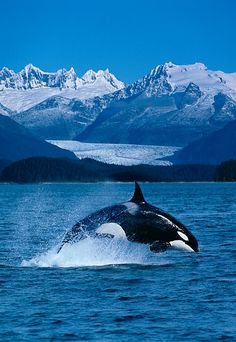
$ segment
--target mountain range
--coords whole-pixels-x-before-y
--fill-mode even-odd
[[[129,85],[125,85],[107,70],[95,72],[89,69],[80,79],[72,67],[69,71],[62,69],[54,73],[44,72],[30,64],[18,73],[4,67],[0,72],[0,113],[9,116],[17,122],[27,128],[42,139],[75,140],[87,142],[134,144],[146,144],[184,147],[207,137],[214,137],[214,133],[228,125],[236,119],[236,73],[227,73],[209,70],[204,64],[177,65],[170,62],[156,67],[141,79]]]
[[[26,66],[18,73],[4,66],[0,71],[0,103],[11,110],[19,112],[28,109],[50,97],[57,95],[69,98],[76,98],[85,99],[106,94],[111,93],[124,87],[124,83],[118,80],[114,75],[110,73],[108,69],[96,72],[92,70],[88,70],[82,77],[78,77],[73,67],[69,69],[71,70],[61,69],[53,73],[44,71],[30,64]]]
[[[197,64],[185,66],[179,66],[167,63],[154,69],[141,80],[109,96],[113,99],[109,104],[97,117],[95,121],[75,138],[84,141],[121,143],[132,143],[162,145],[183,146],[222,127],[229,122],[236,119],[236,73],[232,74],[210,71],[202,64]]]
[[[44,87],[66,89],[72,89],[76,90],[80,88],[85,85],[105,82],[109,85],[115,89],[119,89],[125,86],[124,85],[123,82],[117,80],[115,76],[110,73],[108,69],[104,70],[100,70],[96,72],[92,70],[88,70],[80,79],[72,66],[69,70],[64,69],[60,69],[55,72],[47,72],[43,71],[37,67],[33,66],[32,64],[28,64],[18,73],[4,66],[0,71],[0,90],[13,89],[21,90],[36,89]]]
[[[34,156],[43,156],[59,158],[67,158],[74,159],[75,155],[71,152],[57,147],[42,140],[36,137],[24,127],[20,125],[13,120],[7,116],[0,114],[0,160],[6,160],[13,161],[28,158]]]

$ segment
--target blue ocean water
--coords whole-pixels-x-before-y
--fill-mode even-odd
[[[141,184],[147,201],[162,208],[177,217],[192,231],[199,241],[201,252],[197,254],[175,251],[158,254],[151,253],[147,246],[125,242],[88,240],[71,247],[59,256],[54,252],[65,231],[81,218],[95,210],[114,203],[126,201],[133,193],[133,184],[113,183],[99,183],[95,184],[74,184],[0,185],[0,341],[215,341],[236,341],[236,275],[235,271],[236,251],[235,247],[236,235],[236,184],[211,183]]]

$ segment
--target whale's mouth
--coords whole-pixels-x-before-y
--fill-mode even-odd
[[[89,237],[74,244],[65,244],[59,253],[57,253],[58,247],[57,245],[48,251],[29,260],[25,260],[22,262],[22,266],[35,267],[87,267],[113,265],[132,264],[150,265],[157,264],[157,265],[170,263],[169,259],[164,256],[163,254],[158,256],[151,252],[149,248],[151,246],[133,242],[123,239],[108,239],[110,238],[98,239]]]

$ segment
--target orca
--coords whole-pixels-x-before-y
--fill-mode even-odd
[[[175,218],[161,209],[146,202],[139,184],[135,181],[135,190],[132,198],[128,201],[117,205],[113,205],[94,212],[77,223],[66,233],[62,242],[58,250],[58,254],[66,243],[72,244],[88,237],[103,238],[113,238],[126,239],[132,242],[148,244],[151,251],[156,253],[165,251],[170,248],[182,249],[187,251],[198,252],[199,250],[197,241],[193,234],[180,222]]]

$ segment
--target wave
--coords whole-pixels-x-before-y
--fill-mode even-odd
[[[44,253],[29,260],[23,260],[21,265],[27,267],[81,267],[104,266],[110,265],[133,264],[151,264],[162,263],[159,256],[150,252],[149,246],[131,242],[121,239],[98,239],[89,237],[72,245],[68,244],[64,245],[60,253],[57,254],[58,246],[56,246]]]

